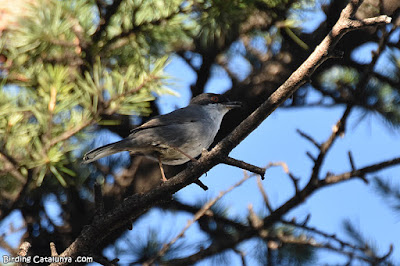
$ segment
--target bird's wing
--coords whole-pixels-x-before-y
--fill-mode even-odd
[[[178,109],[170,113],[163,115],[157,116],[147,122],[136,128],[131,131],[131,135],[146,129],[162,127],[166,126],[184,124],[191,123],[195,123],[199,121],[202,117],[200,116],[199,111],[196,106],[189,106],[185,108]]]

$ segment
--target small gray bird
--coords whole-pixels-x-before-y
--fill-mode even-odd
[[[185,163],[201,154],[202,150],[210,147],[220,127],[223,116],[230,110],[241,106],[241,102],[231,102],[223,95],[208,93],[204,93],[193,98],[188,106],[164,115],[157,116],[140,126],[132,130],[130,135],[126,138],[120,141],[106,145],[90,151],[83,156],[83,163],[89,163],[104,157],[123,151],[129,151],[133,154],[144,155],[158,161],[163,180],[167,181],[161,164],[172,165],[180,165]]]

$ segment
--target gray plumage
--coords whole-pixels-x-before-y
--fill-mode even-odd
[[[120,141],[106,145],[88,152],[83,158],[83,163],[89,163],[104,157],[123,151],[129,151],[134,154],[141,154],[154,159],[159,160],[164,164],[171,165],[180,165],[190,160],[189,156],[193,158],[197,157],[203,150],[208,148],[212,143],[219,129],[223,117],[229,110],[240,106],[239,102],[231,102],[222,95],[207,93],[193,98],[191,102],[187,107],[179,109],[165,115],[157,116],[140,126],[134,129],[128,137]]]

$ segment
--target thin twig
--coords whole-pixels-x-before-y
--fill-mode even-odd
[[[289,170],[289,168],[285,162],[272,162],[268,164],[266,168],[267,170],[269,167],[276,166],[281,166],[284,172],[288,175],[292,182],[295,188],[296,194],[299,191],[298,184],[299,179],[294,176]]]
[[[76,134],[85,128],[93,124],[94,124],[95,121],[93,120],[86,120],[86,121],[82,123],[78,126],[66,131],[62,134],[56,137],[51,140],[50,141],[46,147],[47,149],[57,144],[58,143],[68,139]]]
[[[309,135],[305,133],[299,129],[296,130],[298,134],[309,141],[313,144],[319,149],[321,148],[321,145],[313,138]]]
[[[353,171],[357,169],[356,168],[354,162],[353,156],[351,152],[352,151],[348,151],[348,156],[351,168]]]
[[[8,172],[13,176],[20,182],[24,184],[26,181],[26,177],[18,170],[17,165],[19,165],[15,160],[4,152],[0,151],[0,160],[3,161],[4,165],[4,170]]]
[[[170,209],[188,212],[188,213],[195,214],[199,211],[200,207],[188,205],[181,202],[173,199],[173,200],[161,205],[163,209]],[[211,218],[217,223],[221,224],[225,226],[226,225],[231,227],[238,231],[242,231],[247,229],[247,225],[243,224],[240,222],[229,219],[223,216],[216,213],[213,213]]]
[[[352,109],[352,105],[348,105],[344,112],[342,116],[337,122],[333,128],[330,136],[325,142],[321,144],[319,154],[315,161],[311,176],[309,182],[309,184],[313,183],[317,183],[322,165],[326,157],[327,152],[328,152],[334,143],[337,138],[342,134],[344,133],[346,121]]]
[[[144,22],[142,24],[138,25],[133,25],[133,27],[127,31],[123,31],[117,35],[112,37],[111,39],[107,41],[101,49],[100,52],[102,52],[106,49],[107,49],[112,45],[117,42],[125,38],[129,38],[147,26],[155,25],[159,25],[160,24],[164,21],[171,19],[175,16],[182,13],[185,13],[189,12],[189,9],[182,9],[180,6],[176,11],[172,12],[168,15],[164,17],[158,17],[153,20]]]
[[[231,157],[227,156],[228,157],[223,157],[221,160],[222,163],[229,165],[238,167],[244,170],[247,170],[256,174],[260,175],[262,180],[264,180],[264,176],[265,174],[266,168],[261,168],[250,164],[240,160],[235,159]]]
[[[352,171],[355,171],[356,170],[356,166],[355,165],[353,156],[351,152],[352,151],[348,151],[348,154],[349,162],[351,166]],[[366,184],[370,183],[369,182],[365,177],[365,175],[362,175],[358,177]]]
[[[99,24],[97,28],[95,33],[93,34],[92,38],[94,42],[98,42],[100,40],[103,33],[106,29],[111,21],[111,17],[117,12],[122,1],[123,0],[114,0],[111,5],[110,5],[106,7],[106,11],[103,14],[102,18],[99,22]]]
[[[32,245],[28,242],[26,241],[24,242],[20,245],[18,255],[24,257],[28,254],[28,251],[31,246]]]
[[[168,243],[164,245],[160,251],[158,252],[156,256],[150,259],[144,263],[142,264],[148,266],[153,264],[159,257],[163,256],[168,249],[177,241],[184,236],[184,234],[189,228],[189,227],[206,214],[213,205],[220,199],[235,188],[239,186],[251,177],[253,175],[248,175],[245,171],[244,173],[244,177],[238,182],[226,190],[225,191],[221,191],[218,196],[204,204],[202,208],[194,215],[193,219],[189,220],[187,224],[177,236]]]
[[[303,222],[301,223],[300,224],[304,226],[306,226],[309,221],[311,217],[311,214],[307,214],[307,215]]]
[[[308,150],[306,153],[306,154],[315,164],[316,159]]]
[[[245,257],[246,256],[245,252],[235,248],[236,249],[233,249],[234,252],[240,256],[242,264],[242,266],[246,266],[247,265]]]
[[[11,256],[14,256],[15,255],[15,251],[13,247],[10,246],[8,242],[4,239],[4,235],[1,235],[0,238],[0,247],[4,250],[8,252]]]
[[[269,236],[264,239],[268,241],[273,241],[278,243],[278,245],[287,244],[299,245],[331,250],[344,255],[355,258],[362,261],[373,264],[376,260],[373,258],[368,257],[355,254],[353,251],[347,251],[341,248],[335,247],[331,245],[328,243],[320,243],[315,240],[311,238],[305,238],[281,235],[275,235],[273,236]]]
[[[258,236],[263,239],[267,239],[270,233],[269,229],[264,226],[264,224],[263,220],[258,217],[255,213],[251,204],[248,207],[249,213],[248,218],[250,227],[252,227],[252,229],[256,231]],[[270,248],[270,245],[267,246]]]
[[[352,103],[349,103],[346,108],[342,116],[333,128],[333,131],[331,135],[320,147],[320,152],[315,162],[313,169],[312,175],[309,182],[317,182],[322,164],[325,159],[327,152],[329,151],[337,137],[345,133],[345,129],[346,121],[352,109],[353,105]],[[358,83],[356,91],[353,93],[356,95],[362,92],[366,86],[370,78],[369,74],[373,69],[376,63],[384,48],[384,44],[390,34],[385,34],[381,40],[379,46],[377,50],[374,54],[372,60],[368,65],[359,83]],[[301,135],[303,136],[313,142],[312,138],[306,135]],[[349,158],[352,165],[353,164],[351,154],[349,154]],[[365,182],[369,182],[361,176],[358,176]],[[356,5],[353,2],[348,7]],[[357,23],[352,20],[348,23]]]
[[[390,244],[390,245],[389,249],[387,253],[381,257],[380,257],[377,259],[379,263],[380,262],[385,260],[392,254],[393,250],[393,244]]]
[[[348,5],[341,13],[339,21],[333,26],[332,30],[316,48],[313,52],[303,63],[275,92],[226,137],[220,142],[205,156],[200,158],[191,168],[187,168],[163,184],[147,193],[132,195],[102,218],[83,229],[80,234],[73,242],[60,256],[75,258],[85,250],[90,250],[114,232],[126,226],[126,220],[137,218],[150,208],[170,197],[174,193],[198,179],[202,174],[218,164],[218,160],[221,156],[225,156],[263,122],[270,114],[290,97],[301,85],[305,84],[317,68],[327,59],[330,52],[345,33],[356,29],[348,21],[352,10],[361,2],[358,0],[352,0],[352,4]],[[179,263],[190,264],[200,259],[236,246],[240,242],[255,236],[255,231],[243,231],[234,239],[228,239],[217,246],[213,245],[185,258],[173,260]],[[313,184],[304,189],[264,219],[265,226],[270,226],[276,222],[285,214],[304,200],[318,188]],[[375,25],[390,23],[391,19],[386,16],[375,17]],[[52,263],[52,265],[66,265],[66,263]],[[98,231],[105,233],[99,237]]]
[[[257,177],[257,185],[263,198],[265,205],[271,214],[272,211],[273,213],[273,209],[269,201],[269,199],[263,187],[263,185],[261,181],[260,177]]]
[[[58,255],[55,244],[53,243],[55,242],[50,242],[50,246],[51,256],[53,257],[57,257]]]
[[[354,170],[340,174],[327,176],[324,180],[320,180],[322,181],[324,185],[329,185],[337,183],[348,180],[354,177],[358,177],[363,176],[368,173],[372,173],[383,169],[392,166],[400,164],[400,157],[398,157],[393,159],[385,161],[375,164],[356,170]]]
[[[303,223],[297,223],[293,221],[291,221],[281,220],[282,223],[288,225],[296,227],[321,236],[325,238],[330,239],[336,242],[342,247],[348,247],[354,250],[358,250],[365,251],[365,247],[357,246],[354,245],[344,241],[340,239],[334,234],[330,234],[322,231],[314,227],[312,227],[308,226]]]
[[[118,100],[118,99],[122,99],[126,97],[134,94],[138,92],[146,86],[150,81],[157,80],[159,79],[159,77],[152,75],[150,75],[142,81],[143,82],[136,87],[135,87],[120,94],[116,94],[112,97],[104,104],[104,108],[103,113],[108,115],[112,115],[115,111],[114,109],[109,109],[110,106],[112,102]]]

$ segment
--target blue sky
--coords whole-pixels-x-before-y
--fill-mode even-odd
[[[304,185],[308,180],[313,164],[305,153],[309,151],[316,156],[317,151],[311,144],[296,133],[296,129],[300,129],[314,137],[319,142],[325,141],[331,133],[332,127],[343,114],[344,108],[340,106],[333,108],[278,109],[259,126],[254,132],[232,151],[231,156],[259,166],[265,166],[270,162],[283,161],[287,163],[291,171],[301,179],[300,184]],[[348,182],[322,189],[310,197],[304,204],[290,212],[287,218],[296,217],[300,220],[310,213],[311,217],[309,224],[329,233],[335,233],[339,236],[348,239],[342,228],[343,219],[350,219],[364,233],[367,238],[375,241],[382,254],[388,250],[390,244],[395,244],[397,240],[394,236],[400,235],[399,218],[376,193],[374,188],[356,179]],[[351,150],[358,168],[395,157],[400,155],[399,133],[395,130],[389,129],[377,115],[371,115],[360,121],[363,112],[357,109],[349,117],[347,132],[343,138],[339,138],[330,152],[323,166],[322,176],[328,171],[339,173],[351,170],[346,152]],[[205,197],[213,199],[221,190],[225,190],[243,177],[243,170],[219,164],[200,179],[211,189],[205,192],[195,185],[188,186],[176,194],[186,203],[194,203]],[[224,197],[222,201],[229,209],[231,217],[246,217],[247,208],[250,203],[260,212],[264,211],[263,201],[253,178]],[[162,112],[168,112],[176,108],[185,106],[191,97],[188,93],[190,85],[196,77],[181,59],[173,58],[167,68],[169,74],[180,79],[175,80],[181,98],[161,97],[159,102]],[[277,207],[294,194],[294,190],[290,180],[279,167],[268,170],[263,185],[270,198],[273,207]],[[220,71],[214,71],[214,75],[206,87],[207,92],[222,92],[230,87],[229,79]],[[398,185],[398,175],[399,167],[392,167],[377,174],[389,180]],[[346,258],[337,256],[330,252],[319,252],[322,262],[332,263],[345,262]],[[186,219],[170,217],[176,223],[184,227]],[[393,252],[395,258],[400,261],[398,245]],[[187,234],[193,236],[197,233],[194,227],[193,234]],[[375,175],[368,175],[370,179]]]
[[[312,145],[296,133],[296,129],[300,129],[322,142],[330,135],[332,127],[342,115],[344,107],[328,108],[278,109],[269,117],[232,152],[231,156],[262,167],[270,162],[283,161],[287,163],[291,171],[300,178],[302,186],[307,182],[313,164],[305,154],[309,150],[313,155],[317,152]],[[348,182],[322,189],[308,199],[304,204],[290,212],[287,218],[296,217],[301,220],[308,214],[312,214],[309,224],[329,233],[335,233],[340,237],[347,238],[342,229],[342,221],[347,218],[354,222],[367,237],[376,242],[382,254],[386,252],[390,244],[395,243],[394,258],[400,262],[400,246],[396,245],[400,231],[400,215],[394,213],[376,193],[373,188],[358,180],[353,180]],[[323,174],[329,171],[339,173],[351,170],[346,153],[351,149],[357,166],[361,167],[400,156],[399,131],[389,129],[379,117],[371,115],[360,122],[361,113],[359,109],[350,115],[348,130],[344,138],[338,139],[328,156],[323,168]],[[200,178],[210,189],[206,192],[195,185],[190,185],[176,194],[184,202],[195,203],[206,198],[213,198],[222,190],[226,190],[243,177],[243,170],[225,165],[218,165]],[[172,57],[166,71],[173,79],[171,87],[179,93],[182,97],[164,96],[157,101],[163,114],[188,104],[190,97],[189,88],[197,77],[179,57]],[[248,204],[252,204],[257,212],[265,212],[261,196],[256,185],[256,179],[252,178],[224,197],[222,201],[229,209],[231,217],[246,217]],[[191,215],[152,211],[137,223],[131,233],[135,236],[152,228],[160,230],[160,234],[172,238],[185,226]],[[293,187],[288,177],[278,167],[268,170],[263,184],[273,207],[277,207],[294,194]],[[230,88],[230,83],[225,73],[216,67],[206,88],[207,92],[221,93]],[[378,175],[390,180],[395,184],[399,184],[398,175],[400,167],[393,167],[378,173]],[[319,252],[321,262],[334,263],[345,262],[346,258],[338,256],[331,252]],[[198,227],[194,224],[185,236],[189,238],[204,239],[199,233]],[[21,234],[13,235],[9,238],[14,246],[18,245]],[[46,206],[56,215],[60,209],[49,201]],[[237,57],[236,70],[243,72],[246,68]],[[8,220],[18,224],[21,220],[15,212]],[[250,253],[251,245],[245,245],[241,247]],[[234,264],[240,265],[239,258],[234,256]],[[6,226],[2,226],[0,233],[7,231]],[[128,262],[129,258],[120,258],[122,262]],[[367,50],[360,53],[370,55]],[[314,24],[320,20],[315,17]],[[369,180],[375,175],[368,175]],[[8,224],[7,220],[1,225]],[[0,255],[5,251],[0,250]]]

